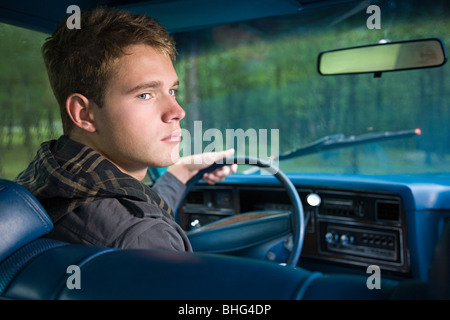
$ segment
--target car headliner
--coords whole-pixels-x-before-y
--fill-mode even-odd
[[[130,0],[75,0],[42,1],[28,0],[16,1],[0,0],[0,22],[6,23],[50,34],[71,11],[67,12],[68,7],[75,4],[82,10],[87,10],[102,5],[113,8],[125,9],[134,12],[145,13],[155,18],[171,32],[187,31],[211,26],[273,16],[291,14],[306,11],[310,9],[325,8],[340,4],[344,4],[345,11],[349,10],[359,2],[358,8],[363,2],[366,6],[372,1],[338,0],[230,0],[225,1],[199,0]]]

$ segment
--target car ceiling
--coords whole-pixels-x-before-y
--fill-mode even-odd
[[[363,3],[366,7],[372,1],[338,0],[214,0],[77,0],[64,0],[46,1],[26,0],[20,1],[0,0],[0,22],[6,23],[47,33],[52,33],[62,20],[72,12],[67,13],[68,6],[76,4],[82,10],[87,10],[102,5],[113,8],[125,9],[134,12],[145,13],[157,19],[171,32],[194,30],[216,25],[242,22],[253,19],[307,12],[311,9],[326,8],[344,4],[348,10]]]

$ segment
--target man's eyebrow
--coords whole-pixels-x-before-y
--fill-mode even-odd
[[[152,89],[160,87],[163,84],[159,81],[151,81],[153,82],[143,83],[136,86],[126,90],[126,94],[130,94],[141,90],[144,89]]]
[[[144,89],[153,89],[161,87],[163,83],[160,81],[151,81],[151,82],[140,84],[128,90],[126,90],[126,94],[129,94],[140,91]],[[176,80],[172,86],[173,87],[178,86],[179,84],[179,80]]]

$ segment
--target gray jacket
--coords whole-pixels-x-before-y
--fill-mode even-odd
[[[126,199],[120,201],[114,198],[99,199],[77,208],[68,214],[58,223],[53,228],[48,237],[72,243],[80,243],[107,247],[151,249],[179,251],[192,251],[190,243],[185,233],[175,221],[161,214],[160,209],[153,204],[141,201]],[[178,202],[185,189],[185,185],[166,171],[152,188],[161,195],[172,209]],[[129,207],[135,206],[141,209],[144,214],[144,217],[137,217],[129,213]],[[130,206],[125,205],[128,201]]]

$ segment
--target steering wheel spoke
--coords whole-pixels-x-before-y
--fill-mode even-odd
[[[215,253],[228,252],[232,252],[259,245],[272,240],[280,238],[291,233],[290,212],[271,212],[263,211],[261,212],[253,212],[236,215],[231,217],[219,220],[189,232],[188,236],[195,251]]]

